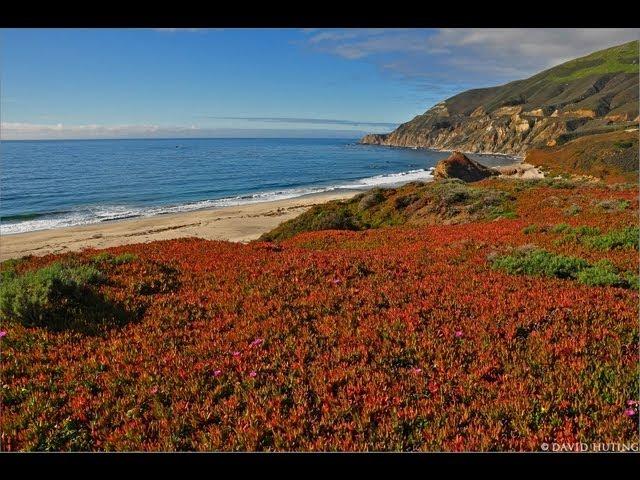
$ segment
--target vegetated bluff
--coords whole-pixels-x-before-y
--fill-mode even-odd
[[[492,152],[522,156],[531,147],[554,146],[570,138],[628,127],[638,123],[638,53],[638,40],[621,45],[599,51],[554,67],[527,79],[512,82],[502,86],[469,90],[447,99],[388,134],[371,134],[364,136],[360,143],[407,147],[425,147],[449,150],[453,149],[481,153]]]

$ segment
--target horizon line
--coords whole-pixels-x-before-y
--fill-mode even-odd
[[[282,137],[127,137],[105,138],[57,138],[45,139],[41,138],[25,139],[0,139],[0,142],[22,142],[26,141],[30,142],[41,141],[102,141],[106,140],[110,141],[119,140],[210,140],[215,139],[238,140],[243,140],[288,139],[297,140],[301,139],[308,140],[316,140],[320,139],[333,140],[348,140],[353,137],[305,137],[300,136],[292,137],[284,136]]]

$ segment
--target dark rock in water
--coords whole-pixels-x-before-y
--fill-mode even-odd
[[[467,182],[475,182],[493,176],[500,175],[497,171],[491,168],[485,166],[469,158],[460,152],[455,151],[447,158],[438,162],[434,171],[434,179],[441,179],[457,178]]]

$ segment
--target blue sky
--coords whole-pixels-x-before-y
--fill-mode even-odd
[[[564,29],[560,30],[484,29],[142,29],[6,29],[1,31],[1,104],[2,138],[88,138],[206,136],[323,136],[356,137],[365,132],[385,132],[419,114],[437,102],[465,89],[494,85],[517,79],[591,51],[639,38],[638,29]]]

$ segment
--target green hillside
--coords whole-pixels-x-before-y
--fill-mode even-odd
[[[635,41],[593,53],[551,68],[524,80],[515,81],[499,87],[466,91],[445,101],[448,111],[454,114],[469,115],[479,107],[483,107],[488,113],[502,107],[521,105],[527,110],[542,109],[548,114],[557,109],[562,109],[568,106],[577,109],[597,109],[600,115],[616,109],[638,115],[638,66],[639,42]]]
[[[639,41],[632,41],[632,42],[593,53],[587,56],[570,61],[563,64],[548,71],[549,75],[549,79],[558,82],[565,82],[579,79],[592,75],[598,75],[610,73],[630,73],[639,74],[639,68],[638,60],[639,52]]]
[[[511,82],[500,86],[468,90],[438,103],[423,114],[401,125],[391,133],[366,135],[361,143],[408,147],[420,147],[481,153],[500,153],[524,156],[529,149],[555,145],[582,136],[627,129],[637,125],[639,109],[639,41],[634,41],[606,49],[558,65],[525,79]]]

